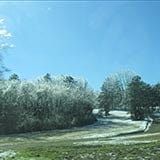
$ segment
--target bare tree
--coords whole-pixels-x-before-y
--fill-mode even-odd
[[[132,71],[128,70],[123,70],[107,77],[101,88],[101,92],[98,99],[99,99],[99,105],[105,109],[107,115],[109,111],[109,110],[114,109],[120,109],[127,110],[128,108],[128,103],[127,92],[126,94],[128,84],[130,83],[132,79],[135,75],[136,74]]]

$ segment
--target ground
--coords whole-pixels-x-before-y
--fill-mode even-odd
[[[82,160],[127,160],[131,159],[140,160],[159,160],[160,150],[160,128],[158,124],[153,124],[148,131],[144,132],[145,128],[146,130],[147,121],[131,121],[130,116],[127,112],[117,111],[111,111],[109,117],[105,118],[99,118],[95,124],[83,127],[63,130],[57,130],[45,132],[40,132],[21,134],[6,136],[0,136],[0,160],[8,160],[12,159],[21,160]]]

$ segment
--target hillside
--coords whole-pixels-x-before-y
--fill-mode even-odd
[[[131,153],[126,153],[130,150],[137,150],[137,154],[140,154],[138,150],[141,150],[145,147],[156,146],[160,144],[159,139],[160,135],[156,129],[153,133],[149,133],[153,128],[153,127],[147,132],[143,132],[146,127],[147,121],[131,121],[127,112],[117,111],[111,111],[109,118],[99,118],[95,124],[83,127],[75,128],[64,130],[59,130],[44,132],[38,132],[23,134],[19,134],[7,136],[0,136],[0,157],[5,160],[13,158],[17,160],[48,160],[55,159],[59,160],[82,159],[95,159],[96,156],[98,160],[101,159],[106,159],[107,157],[110,159],[122,159],[129,156],[133,157],[134,154],[131,156]],[[117,151],[122,153],[121,149],[123,149],[123,152],[121,156],[117,155]],[[157,152],[160,153],[159,149]],[[130,147],[126,146],[130,145]]]

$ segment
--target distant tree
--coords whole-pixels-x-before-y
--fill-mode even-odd
[[[51,75],[48,73],[43,77],[46,82],[50,82],[52,79],[51,80]]]
[[[114,93],[113,88],[114,90],[113,86],[114,87],[112,84],[112,81],[110,81],[110,78],[107,78],[105,82],[103,84],[101,88],[101,91],[99,97],[98,96],[99,106],[100,108],[104,108],[104,109],[106,113],[106,115],[107,115],[109,111],[113,108],[114,100]]]
[[[118,78],[116,78],[119,83],[119,88],[121,89],[119,89],[121,94],[118,95],[121,95],[121,100],[118,106],[119,109],[125,110],[129,110],[129,101],[127,93],[127,90],[128,86],[132,80],[133,77],[137,75],[136,74],[134,71],[128,70],[123,70],[121,71],[116,73],[115,76]]]
[[[148,84],[147,84],[140,79],[142,78],[138,76],[134,76],[132,80],[128,87],[128,93],[130,104],[131,118],[134,120],[142,120],[146,117],[149,116],[152,110],[151,109],[153,105],[152,96],[153,92],[152,91],[152,87]]]
[[[128,110],[128,99],[126,91],[129,83],[130,83],[132,79],[135,75],[135,74],[133,71],[125,70],[124,71],[118,72],[108,77],[103,84],[101,88],[101,90],[100,94],[98,98],[100,108],[104,108],[106,112],[107,115],[108,113],[111,109],[115,109]]]
[[[160,109],[160,83],[156,83],[158,84],[152,86],[153,92],[152,96],[153,100],[153,111],[156,111],[156,107],[157,109],[159,107]]]
[[[20,81],[20,80],[18,75],[14,73],[15,74],[10,75],[9,80],[12,81],[10,80],[15,80]]]
[[[66,77],[65,75],[63,81],[66,86],[69,87],[74,87],[76,85],[76,81],[72,76],[68,75]]]

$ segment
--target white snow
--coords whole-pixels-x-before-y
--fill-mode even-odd
[[[121,144],[128,145],[132,144],[145,143],[157,142],[157,140],[152,140],[148,141],[150,140],[146,141],[148,140],[144,141],[141,141],[137,140],[139,141],[131,140],[122,140],[124,141],[120,140],[118,141],[116,140],[112,140],[108,141],[92,141],[78,142],[73,143],[76,145],[99,145],[110,144],[114,145]]]
[[[14,158],[16,154],[14,151],[10,150],[8,151],[0,152],[0,160],[2,159],[3,160],[7,158]]]
[[[91,125],[86,126],[72,129],[71,128],[72,132],[66,133],[60,136],[53,136],[47,137],[47,140],[51,140],[56,139],[56,140],[65,139],[90,139],[97,138],[110,137],[114,137],[120,135],[124,135],[135,132],[142,132],[146,129],[147,121],[132,121],[130,118],[130,114],[124,111],[111,111],[109,116],[106,118],[99,118],[97,122]]]
[[[94,114],[98,114],[100,110],[101,109],[93,109],[92,113]]]
[[[113,110],[109,112],[110,115],[118,117],[126,118],[130,118],[130,114],[126,111]]]
[[[78,145],[85,144],[83,145],[92,144],[118,144],[145,143],[149,143],[152,141],[136,141],[132,138],[137,138],[146,136],[150,136],[155,135],[160,133],[152,134],[131,134],[129,133],[140,132],[145,132],[143,131],[149,128],[148,122],[147,120],[141,121],[132,121],[130,118],[130,114],[124,111],[111,111],[109,116],[105,118],[99,118],[97,122],[91,125],[69,129],[59,130],[49,132],[49,134],[43,133],[37,135],[36,133],[35,135],[37,140],[43,142],[50,141],[74,140],[78,140],[78,143],[77,141],[73,144]],[[16,138],[19,142],[16,143],[21,143],[25,141],[26,140],[21,137],[20,139]],[[5,145],[7,144],[3,142],[0,146]],[[0,157],[4,155],[4,153],[0,153]],[[34,141],[34,138],[29,141]],[[81,140],[83,141],[79,142],[80,139]],[[146,125],[148,126],[147,128]]]
[[[129,139],[134,138],[141,137],[150,136],[154,134],[136,135],[131,135],[128,133],[140,132],[144,132],[142,131],[148,130],[152,122],[152,120],[148,121],[149,120],[139,121],[133,121],[130,119],[130,115],[128,112],[124,111],[110,111],[109,113],[110,115],[106,118],[99,119],[99,123],[104,125],[100,126],[102,125],[97,126],[97,129],[101,130],[101,132],[99,131],[98,133],[95,129],[94,131],[96,132],[91,132],[87,134],[84,134],[79,137],[82,139],[91,139],[91,140],[83,142],[76,142],[73,144],[80,145],[88,145],[107,144],[123,144],[128,145],[134,143],[144,143],[157,142],[157,140],[145,141],[144,140],[140,141],[135,140],[131,140]],[[98,140],[93,140],[90,138],[102,138],[104,137],[111,138],[107,140],[106,141]]]

